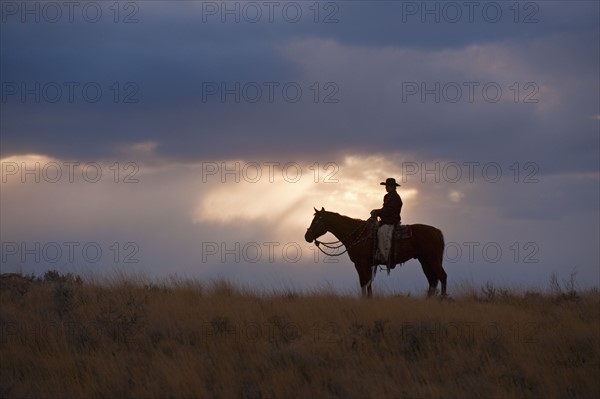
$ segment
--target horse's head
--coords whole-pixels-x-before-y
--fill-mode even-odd
[[[324,219],[326,212],[323,206],[320,211],[315,208],[315,212],[314,217],[311,224],[307,230],[305,236],[305,240],[310,243],[315,239],[325,234],[328,230]]]

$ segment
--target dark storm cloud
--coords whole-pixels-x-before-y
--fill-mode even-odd
[[[2,16],[2,81],[28,84],[56,82],[63,87],[63,98],[55,104],[34,101],[30,94],[23,104],[15,94],[2,103],[2,156],[32,151],[70,158],[112,156],[121,147],[145,140],[159,143],[158,152],[171,158],[198,159],[235,157],[265,157],[275,152],[289,157],[346,152],[410,151],[425,157],[442,157],[472,160],[474,154],[493,161],[507,156],[543,162],[549,169],[592,170],[598,165],[595,151],[598,103],[597,3],[531,2],[528,7],[500,2],[477,3],[471,7],[459,2],[457,10],[443,2],[343,2],[320,4],[318,17],[308,3],[293,3],[304,13],[296,24],[289,21],[293,8],[283,15],[284,2],[274,8],[272,21],[265,7],[259,24],[247,22],[252,10],[244,14],[245,3],[177,2],[140,2],[133,17],[138,23],[114,23],[112,11],[106,6],[100,23],[88,23],[76,15],[73,24],[63,18],[59,23],[21,23],[17,15]],[[490,103],[478,99],[475,103],[419,102],[419,93],[403,103],[402,83],[469,82],[500,82],[505,99],[511,95],[511,79],[519,81],[521,97],[528,92],[522,85],[531,81],[539,85],[539,104]],[[501,59],[475,68],[460,62],[471,45],[485,49],[469,58],[475,65],[481,57]],[[91,81],[102,89],[102,98],[93,104],[83,98],[81,88]],[[285,99],[282,88],[291,83],[303,91],[297,103]],[[221,96],[222,82],[230,90],[239,82],[242,100],[236,104],[234,95]],[[241,11],[239,24],[228,14],[222,24],[220,12],[237,5]],[[74,102],[68,101],[64,82],[78,82]],[[257,104],[246,100],[255,87],[248,83],[255,82],[263,93]],[[539,109],[559,101],[555,109],[544,112]],[[216,94],[206,96],[208,88],[219,88]],[[273,102],[266,100],[272,87]],[[315,103],[315,86],[320,92]],[[326,104],[325,99],[340,101]]]

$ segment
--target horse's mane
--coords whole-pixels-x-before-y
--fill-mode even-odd
[[[331,215],[339,217],[356,222],[365,222],[365,220],[357,218],[353,218],[349,216],[343,215],[339,213],[325,210],[326,211],[317,211],[319,212],[323,212],[328,214]],[[315,212],[315,216],[317,213],[318,212]]]

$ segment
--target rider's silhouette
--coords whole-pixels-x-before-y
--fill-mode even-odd
[[[400,214],[403,203],[395,188],[401,186],[395,182],[395,178],[388,178],[385,182],[381,182],[380,185],[384,185],[387,192],[383,200],[383,207],[379,209],[375,209],[371,211],[371,216],[379,216],[381,219],[381,225],[389,224],[394,225],[400,222],[401,219]]]
[[[379,251],[383,256],[389,272],[395,265],[393,253],[393,234],[394,226],[401,222],[400,214],[403,203],[395,188],[401,185],[396,183],[395,178],[387,178],[385,182],[379,183],[385,186],[387,193],[384,197],[383,202],[383,207],[379,209],[375,209],[371,211],[371,217],[380,217],[380,222],[377,235]]]

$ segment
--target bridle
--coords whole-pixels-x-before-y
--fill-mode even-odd
[[[342,240],[338,240],[333,242],[324,242],[314,239],[314,243],[321,252],[328,256],[340,256],[347,252],[351,248],[369,238],[364,234],[364,230],[366,230],[369,225],[368,220],[363,224],[362,224],[355,229]],[[347,239],[357,232],[361,228],[363,228],[363,232],[356,237],[353,242],[346,246],[346,248],[343,252],[339,253],[328,253],[320,247],[320,243],[325,247],[334,250],[344,246],[343,241]],[[312,233],[311,227],[315,227],[323,223],[322,218],[323,217],[319,217],[316,225],[308,228],[307,231]]]

